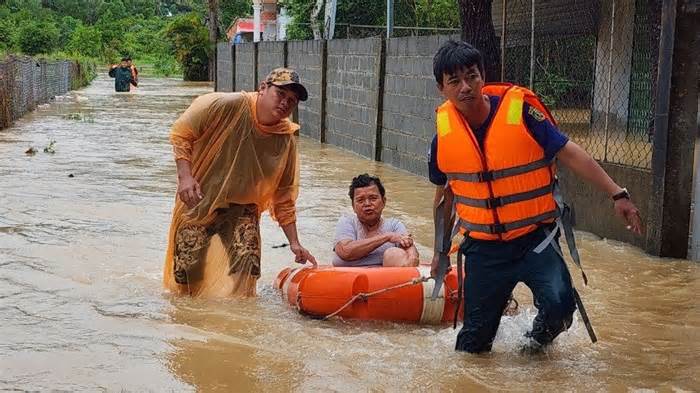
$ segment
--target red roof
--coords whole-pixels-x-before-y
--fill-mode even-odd
[[[239,19],[234,26],[236,34],[241,33],[250,32],[254,32],[254,21],[251,19]],[[259,31],[263,31],[264,29],[262,22],[261,24],[260,22]]]

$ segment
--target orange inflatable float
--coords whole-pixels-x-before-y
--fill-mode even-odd
[[[430,275],[430,266],[408,267],[359,267],[355,268],[322,266],[317,268],[286,268],[278,274],[273,287],[281,291],[282,297],[302,314],[325,319],[335,316],[352,319],[393,321],[426,324],[436,324],[453,321],[455,310],[457,306],[457,275],[454,269],[446,276],[437,299],[431,299],[435,280],[426,278]],[[460,319],[463,312],[460,307]]]

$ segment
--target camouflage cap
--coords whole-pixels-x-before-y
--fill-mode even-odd
[[[289,87],[295,91],[300,101],[306,101],[308,97],[308,93],[305,87],[300,82],[299,74],[294,70],[287,68],[276,68],[267,75],[265,82],[281,87]]]

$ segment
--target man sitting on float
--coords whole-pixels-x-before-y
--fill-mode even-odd
[[[333,266],[354,267],[379,266],[394,267],[419,266],[419,256],[411,235],[400,221],[394,218],[383,218],[382,214],[386,201],[385,190],[379,178],[365,174],[361,174],[353,179],[349,189],[349,194],[355,215],[341,217],[337,224],[334,245],[335,256],[333,260]]]

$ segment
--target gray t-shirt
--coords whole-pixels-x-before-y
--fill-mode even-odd
[[[366,235],[364,232],[364,228],[355,215],[350,216],[345,216],[341,217],[337,224],[334,245],[343,240],[358,240],[365,239]],[[386,242],[374,250],[364,258],[352,261],[346,261],[342,259],[336,254],[333,259],[333,266],[339,266],[353,267],[362,266],[381,266],[383,262],[383,255],[386,250],[397,245],[390,242]],[[383,218],[379,229],[378,234],[392,232],[407,234],[408,232],[405,226],[398,220],[394,218]]]

